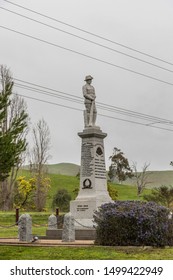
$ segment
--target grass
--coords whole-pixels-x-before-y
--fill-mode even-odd
[[[75,176],[70,176],[58,174],[49,174],[48,176],[50,177],[51,183],[51,188],[48,194],[46,206],[46,209],[49,211],[53,210],[51,206],[53,197],[58,190],[61,189],[67,189],[72,198],[72,200],[75,199],[75,195],[73,191],[78,187],[79,187],[79,179]],[[137,195],[137,189],[135,186],[122,184],[117,184],[113,183],[112,186],[116,188],[118,192],[118,200],[134,200],[139,199]],[[25,170],[21,170],[19,176],[24,176],[28,177],[29,176],[29,172]],[[149,189],[145,189],[143,193],[143,194],[147,194],[151,192],[151,190]]]
[[[134,186],[119,184],[112,184],[116,189],[118,192],[118,198],[116,199],[121,200],[137,200],[140,198],[137,195],[137,188]],[[147,194],[151,193],[151,190],[149,189],[144,189],[143,194]],[[143,199],[141,195],[140,200],[142,200]]]
[[[47,172],[50,174],[58,174],[65,175],[76,176],[78,173],[80,169],[80,166],[72,163],[60,163],[56,164],[50,164],[46,165]],[[24,170],[28,170],[29,168],[29,166],[25,166],[24,169]]]
[[[45,212],[26,212],[31,215],[32,219],[33,227],[33,235],[45,236],[47,227],[48,220],[49,214],[50,216],[52,212],[56,213],[52,209],[51,205],[54,194],[60,189],[67,189],[71,195],[72,199],[75,199],[75,195],[73,191],[75,188],[79,186],[79,181],[77,177],[57,174],[49,174],[51,181],[51,188],[49,192],[46,205],[47,211]],[[15,224],[15,211],[8,212],[4,212],[0,211],[0,238],[6,237],[11,238],[17,238],[18,234],[18,226],[8,227]],[[138,199],[137,195],[136,186],[129,186],[121,184],[112,184],[112,186],[116,188],[118,192],[118,200],[131,200]],[[28,177],[29,175],[28,171],[22,170],[19,175]],[[144,192],[145,193],[151,192],[147,188]],[[20,215],[25,212],[20,211]]]
[[[159,187],[163,185],[164,185],[168,186],[173,185],[173,170],[167,170],[163,171],[151,171],[151,175],[150,173],[149,178],[150,183],[148,184],[148,188]],[[127,179],[125,182],[126,185],[134,185],[135,181],[135,179],[133,178],[131,179]]]
[[[67,189],[73,200],[74,199],[75,199],[74,189],[79,186],[79,179],[75,176],[70,176],[58,174],[51,174],[51,173],[47,175],[50,179],[51,181],[51,187],[48,194],[47,198],[46,207],[47,210],[50,211],[52,210],[52,205],[51,207],[53,197],[58,190],[61,189]],[[18,177],[20,176],[24,176],[29,179],[30,175],[29,171],[25,170],[20,170]]]
[[[15,225],[15,211],[7,212],[0,211],[0,238],[17,238],[18,236],[18,227],[19,226]],[[46,231],[48,227],[48,219],[51,214],[56,214],[52,212],[28,212],[20,211],[20,215],[24,214],[23,213],[29,213],[32,219],[32,234],[38,236],[44,236],[46,235]],[[62,217],[59,218],[59,223],[58,228],[61,228],[62,226]],[[63,215],[65,213],[60,213],[60,215]]]
[[[78,165],[70,163],[58,163],[60,164],[55,164],[47,165],[48,171],[48,173],[54,174],[58,174],[65,175],[75,176],[79,173],[80,167]]]
[[[0,260],[61,260],[173,260],[173,248],[168,248],[162,249],[147,247],[103,247],[99,246],[83,247],[33,247],[11,246],[4,246],[0,245]]]
[[[7,212],[2,212],[1,210],[0,215],[0,238],[17,238],[18,234],[18,226],[10,226],[15,224],[15,211]],[[33,224],[32,231],[33,235],[44,236],[46,235],[47,224],[48,222],[48,217],[53,213],[49,212],[26,212],[31,215],[32,219],[32,226]],[[20,216],[22,213],[26,213],[24,212],[20,212]]]
[[[18,226],[13,226],[15,227],[5,228],[0,228],[0,238],[17,238],[18,236]],[[36,226],[36,228],[33,224],[32,229],[32,234],[36,236],[45,236],[46,234],[46,232],[47,226],[44,226],[40,227]]]
[[[173,248],[158,249],[147,247],[145,248],[137,247],[103,247],[99,246],[83,247],[29,247],[0,245],[0,259],[12,260],[40,260],[90,260],[94,259],[101,260],[148,260],[152,259],[169,260],[173,260]],[[46,232],[49,214],[52,214],[51,205],[53,196],[58,190],[63,188],[68,190],[72,197],[72,199],[75,199],[74,189],[79,186],[79,181],[76,177],[57,174],[49,174],[51,181],[51,189],[50,189],[46,204],[47,210],[46,212],[30,212],[33,224],[33,229],[32,231],[33,235],[45,236]],[[0,212],[0,238],[17,238],[18,234],[18,226],[6,227],[15,224],[15,210],[10,212]],[[134,200],[138,199],[136,187],[122,184],[112,184],[118,190],[118,200]],[[28,177],[28,171],[24,170],[19,174]],[[149,193],[151,189],[146,189],[143,193]],[[21,210],[20,215],[23,213]]]

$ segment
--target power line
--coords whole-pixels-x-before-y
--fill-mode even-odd
[[[143,114],[135,111],[129,110],[124,108],[111,105],[99,102],[97,102],[100,108],[104,108],[104,109],[112,111],[129,115],[137,117],[142,117],[148,120],[167,123],[169,124],[173,124],[173,121],[153,116],[147,114]],[[66,96],[74,101],[78,100],[77,101],[77,103],[82,103],[83,105],[83,98],[73,94],[71,94],[61,91],[50,88],[26,81],[20,79],[14,78],[15,81],[21,82],[25,84],[28,84],[29,86],[24,86],[29,88],[30,89],[35,90],[35,87],[39,88],[42,89],[38,91],[45,92],[49,92],[48,95],[50,94],[55,96],[56,97]],[[21,84],[15,82],[15,85],[20,85],[21,87]],[[50,93],[50,91],[52,92],[54,93]],[[31,86],[35,86],[34,87],[31,87]],[[60,92],[61,95],[59,95]],[[57,94],[58,93],[58,96]]]
[[[169,69],[155,64],[144,60],[128,54],[117,50],[104,45],[93,41],[77,35],[70,32],[68,32],[59,28],[53,26],[48,24],[34,19],[16,12],[5,8],[4,7],[0,7],[0,9],[2,9],[8,12],[12,13],[16,15],[24,18],[37,23],[53,29],[64,33],[77,38],[93,44],[98,46],[109,50],[120,54],[131,58],[144,63],[155,67],[169,72],[173,73],[173,70],[171,70]]]
[[[139,113],[134,111],[132,111],[118,107],[113,106],[98,102],[97,105],[98,108],[111,112],[120,114],[131,117],[149,121],[153,123],[160,123],[166,125],[173,125],[173,121],[168,120],[161,118],[156,117],[144,114]],[[73,97],[71,98],[65,95],[58,95],[49,91],[44,91],[43,89],[39,89],[34,87],[23,85],[19,83],[15,83],[15,85],[16,87],[28,90],[52,97],[63,99],[68,101],[73,102],[80,104],[83,104],[83,99],[76,96],[76,98]],[[70,95],[73,96],[75,95]]]
[[[66,100],[69,101],[81,104],[83,104],[83,98],[76,95],[57,90],[26,81],[20,79],[14,78],[12,79],[19,82],[17,82],[13,83],[16,87],[32,91],[33,92],[41,93],[41,94]],[[173,121],[162,118],[141,113],[131,110],[126,109],[124,108],[111,105],[99,102],[97,102],[97,107],[107,111],[124,115],[145,120],[152,122],[152,123],[147,124],[148,126],[152,124],[153,123],[158,123],[166,125],[173,125]]]
[[[100,62],[117,68],[130,72],[134,74],[135,74],[151,79],[165,84],[173,86],[173,83],[168,82],[157,78],[143,73],[141,73],[131,69],[118,65],[112,63],[86,54],[73,50],[72,49],[61,46],[54,43],[49,42],[45,40],[35,37],[25,33],[23,33],[13,29],[0,25],[0,28],[2,28],[6,30],[10,31],[35,40],[61,49],[71,52],[84,57]]]
[[[56,93],[61,93],[61,94],[76,98],[83,100],[82,99],[82,98],[75,95],[71,94],[58,90],[53,89],[48,87],[43,86],[33,83],[19,79],[15,78],[12,79],[19,82],[22,82],[29,85],[35,86],[41,88],[45,90],[49,90]]]
[[[12,2],[7,0],[3,0],[15,6],[19,7],[23,9],[31,12],[46,18],[59,23],[77,30],[93,36],[108,42],[111,43],[115,44],[127,49],[138,53],[143,55],[154,59],[165,63],[171,65],[173,65],[173,63],[167,61],[149,54],[146,53],[125,45],[114,41],[112,40],[99,35],[88,31],[70,24],[66,23],[55,18],[51,17],[39,12],[33,10],[18,4]]]
[[[83,103],[81,99],[81,101],[76,99],[61,95],[56,95],[56,94],[44,91],[42,89],[38,89],[33,87],[26,86],[18,83],[15,83],[15,87],[23,89],[30,90],[30,91],[40,93],[47,96],[54,97],[62,99],[73,102],[81,104]]]
[[[97,114],[100,116],[109,118],[121,121],[144,126],[149,126],[153,128],[161,129],[162,130],[169,131],[173,132],[173,130],[172,129],[164,128],[153,125],[149,125],[134,121],[126,120],[128,119],[123,119],[115,117],[102,114]],[[33,97],[28,96],[21,94],[16,94],[22,97],[27,98],[33,100],[39,101],[44,103],[58,106],[65,108],[71,109],[82,112],[83,110],[69,106],[67,106],[53,102],[48,101],[40,99]]]
[[[80,112],[84,110],[80,109],[69,106],[64,105],[49,101],[47,101],[33,97],[24,95],[22,94],[16,94],[19,96],[34,100],[49,104],[59,106],[65,108],[72,109],[77,111],[81,111]]]
[[[147,126],[153,126],[153,124],[159,123],[162,125],[167,125],[171,126],[173,125],[173,121],[153,116],[145,114],[140,113],[122,108],[114,106],[99,102],[97,102],[97,107],[107,111],[124,115],[139,119],[144,120],[151,123],[144,124]],[[83,100],[82,98],[75,95],[69,94],[59,91],[45,87],[32,83],[24,81],[17,79],[13,79],[21,82],[25,84],[17,83],[15,81],[15,85],[20,88],[23,88],[29,90],[33,92],[37,92],[47,96],[59,98],[67,100],[68,101],[83,104]],[[26,84],[33,85],[35,87],[26,85]],[[56,93],[60,93],[58,92],[62,93],[57,95]]]
[[[173,121],[153,116],[147,114],[143,114],[135,111],[124,109],[124,108],[106,104],[105,103],[97,102],[100,108],[111,111],[121,113],[125,115],[131,115],[131,116],[145,119],[150,120],[154,122],[161,122],[167,124],[173,124]],[[52,95],[55,97],[61,98],[63,94],[63,99],[64,97],[64,96],[70,100],[74,101],[81,104],[82,103],[83,105],[83,98],[78,96],[57,90],[53,89],[43,86],[33,83],[26,81],[20,79],[14,78],[14,80],[27,84],[32,85],[30,86],[24,86],[27,87],[29,89],[35,90],[35,87],[41,88],[41,93],[43,92],[47,92],[47,95]],[[21,84],[17,83],[15,83],[16,86],[16,84],[21,86]],[[50,93],[51,90],[54,93]],[[61,94],[60,96],[59,94],[60,92]],[[30,87],[33,86],[35,86],[34,87]],[[48,92],[49,90],[49,94]]]

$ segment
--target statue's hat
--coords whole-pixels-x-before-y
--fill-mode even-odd
[[[86,76],[84,81],[91,80],[94,78],[90,75],[88,75]]]

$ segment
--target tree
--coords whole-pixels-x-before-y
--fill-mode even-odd
[[[23,208],[28,210],[32,210],[36,208],[34,206],[33,199],[35,192],[36,186],[36,182],[35,178],[26,179],[25,176],[20,176],[17,180],[16,182],[14,196],[14,206],[17,207]]]
[[[110,155],[111,162],[111,166],[110,164],[108,175],[111,181],[113,181],[116,177],[120,183],[124,181],[128,178],[132,178],[133,176],[133,172],[130,166],[127,158],[125,157],[123,152],[119,149],[115,147],[113,151],[113,155],[111,157]]]
[[[23,133],[26,129],[28,124],[27,121],[28,115],[22,107],[18,114],[14,113],[16,109],[14,101],[16,97],[12,96],[13,86],[13,82],[10,71],[4,66],[0,66],[0,102],[0,188],[1,198],[0,203],[1,209],[6,210],[10,209],[12,205],[13,188],[14,184],[14,180],[10,180],[10,184],[8,178],[12,173],[14,178],[15,170],[21,160],[22,153],[26,150],[27,143],[25,137],[22,137]]]
[[[118,196],[118,193],[115,187],[116,186],[112,186],[108,181],[108,192],[110,196],[112,199],[112,200],[116,201],[114,200],[117,200]]]
[[[149,181],[149,177],[151,176],[152,172],[150,172],[149,173],[148,168],[150,164],[145,163],[142,168],[142,171],[140,172],[138,172],[137,167],[137,163],[133,163],[133,167],[132,165],[134,177],[136,182],[137,190],[137,195],[140,196],[142,192],[145,188],[147,185],[151,183],[151,181]]]
[[[27,112],[27,105],[23,98],[19,96],[16,94],[14,94],[11,100],[11,101],[8,113],[9,119],[9,127],[10,127],[13,120],[14,119],[19,117],[22,113],[23,112]],[[15,183],[17,178],[18,172],[25,160],[26,154],[26,150],[21,153],[15,166],[16,167],[12,167],[8,180],[8,189],[9,189],[11,194],[10,199],[12,205],[13,194],[13,191]],[[29,129],[29,122],[30,120],[28,114],[25,120],[27,125],[26,126],[23,130],[18,136],[18,137],[17,141],[26,139]]]
[[[46,177],[46,166],[45,166],[47,162],[50,157],[49,151],[50,149],[50,131],[48,126],[44,119],[42,119],[38,121],[38,123],[34,126],[33,131],[33,148],[30,152],[30,171],[35,174],[34,175],[36,179],[36,198],[35,202],[36,204],[36,208],[38,211],[42,211],[44,207],[45,206],[47,193],[49,189],[50,185],[50,179]]]
[[[173,207],[173,186],[164,186],[164,185],[157,188],[152,189],[151,194],[144,195],[143,198],[147,201],[152,201],[164,206],[168,207],[169,208]]]
[[[66,189],[61,189],[59,190],[58,190],[56,194],[55,194],[53,198],[52,207],[56,207],[55,206],[59,207],[61,211],[69,211],[69,205],[71,198],[71,196]]]

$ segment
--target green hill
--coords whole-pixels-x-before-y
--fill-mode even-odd
[[[80,169],[79,165],[78,165],[71,163],[61,163],[57,164],[53,164],[47,165],[47,167],[48,173],[53,174],[58,174],[71,176],[75,176],[79,173]]]
[[[61,163],[57,164],[47,165],[48,175],[51,180],[51,188],[47,200],[47,209],[51,209],[51,205],[54,194],[60,189],[67,189],[71,195],[73,200],[75,199],[75,195],[73,191],[79,186],[79,179],[75,176],[78,174],[80,166],[69,163]],[[151,191],[150,188],[157,187],[163,185],[173,185],[173,171],[153,171],[149,178],[150,183],[144,193],[148,193]],[[122,184],[115,183],[111,184],[117,189],[118,193],[118,200],[129,200],[138,199],[137,194],[137,190],[135,186],[135,182],[133,178],[132,180],[128,180]],[[22,171],[21,169],[19,175],[26,176],[26,177],[30,176],[28,171],[25,169],[29,169],[26,167]]]
[[[47,210],[51,211],[51,206],[53,197],[56,192],[60,189],[67,189],[67,191],[71,194],[72,200],[75,199],[76,196],[74,192],[75,189],[78,188],[80,183],[78,178],[76,176],[72,176],[57,174],[50,174],[52,173],[48,174],[48,175],[51,181],[51,187],[48,194],[46,206]],[[135,186],[133,186],[122,184],[114,184],[110,184],[115,187],[118,193],[118,199],[121,200],[134,200],[138,199],[137,194],[137,190]],[[19,174],[17,175],[22,176],[30,177],[29,171],[25,170],[20,170]],[[149,191],[151,190],[147,189],[143,192],[146,193],[151,192]]]
[[[167,170],[169,171],[148,171],[152,173],[151,174],[148,178],[148,180],[151,182],[146,186],[149,188],[158,187],[162,185],[167,185],[165,186],[173,185],[173,171],[171,170]],[[123,184],[130,185],[135,185],[135,179],[131,178],[133,179],[129,179],[124,182],[123,183]]]
[[[79,173],[80,169],[80,166],[72,163],[59,163],[57,164],[48,164],[46,165],[46,169],[47,173],[52,174],[58,174],[62,175],[75,176]],[[27,165],[22,168],[25,170],[29,170],[29,166]]]
[[[76,176],[80,171],[80,166],[76,164],[70,163],[60,163],[56,164],[50,164],[46,165],[47,171],[50,174],[55,174],[71,176]],[[168,170],[166,171],[148,171],[152,173],[149,178],[150,183],[151,182],[147,187],[158,187],[162,185],[168,185],[166,186],[173,185],[173,170]],[[129,179],[122,183],[125,185],[135,185],[135,181],[132,177],[132,179]],[[27,166],[26,166],[23,168],[27,170],[30,168]],[[115,181],[115,183],[119,183],[117,182]]]
[[[166,171],[147,171],[152,173],[151,174],[148,179],[150,182],[151,183],[146,186],[149,188],[158,187],[162,185],[168,185],[166,186],[173,185],[173,172],[172,170],[168,170]],[[80,171],[80,166],[72,163],[58,163],[60,164],[55,164],[47,165],[47,167],[48,173],[53,174],[57,174],[71,176],[76,176]],[[122,183],[125,185],[135,185],[135,179],[131,178],[133,179],[129,179]]]

